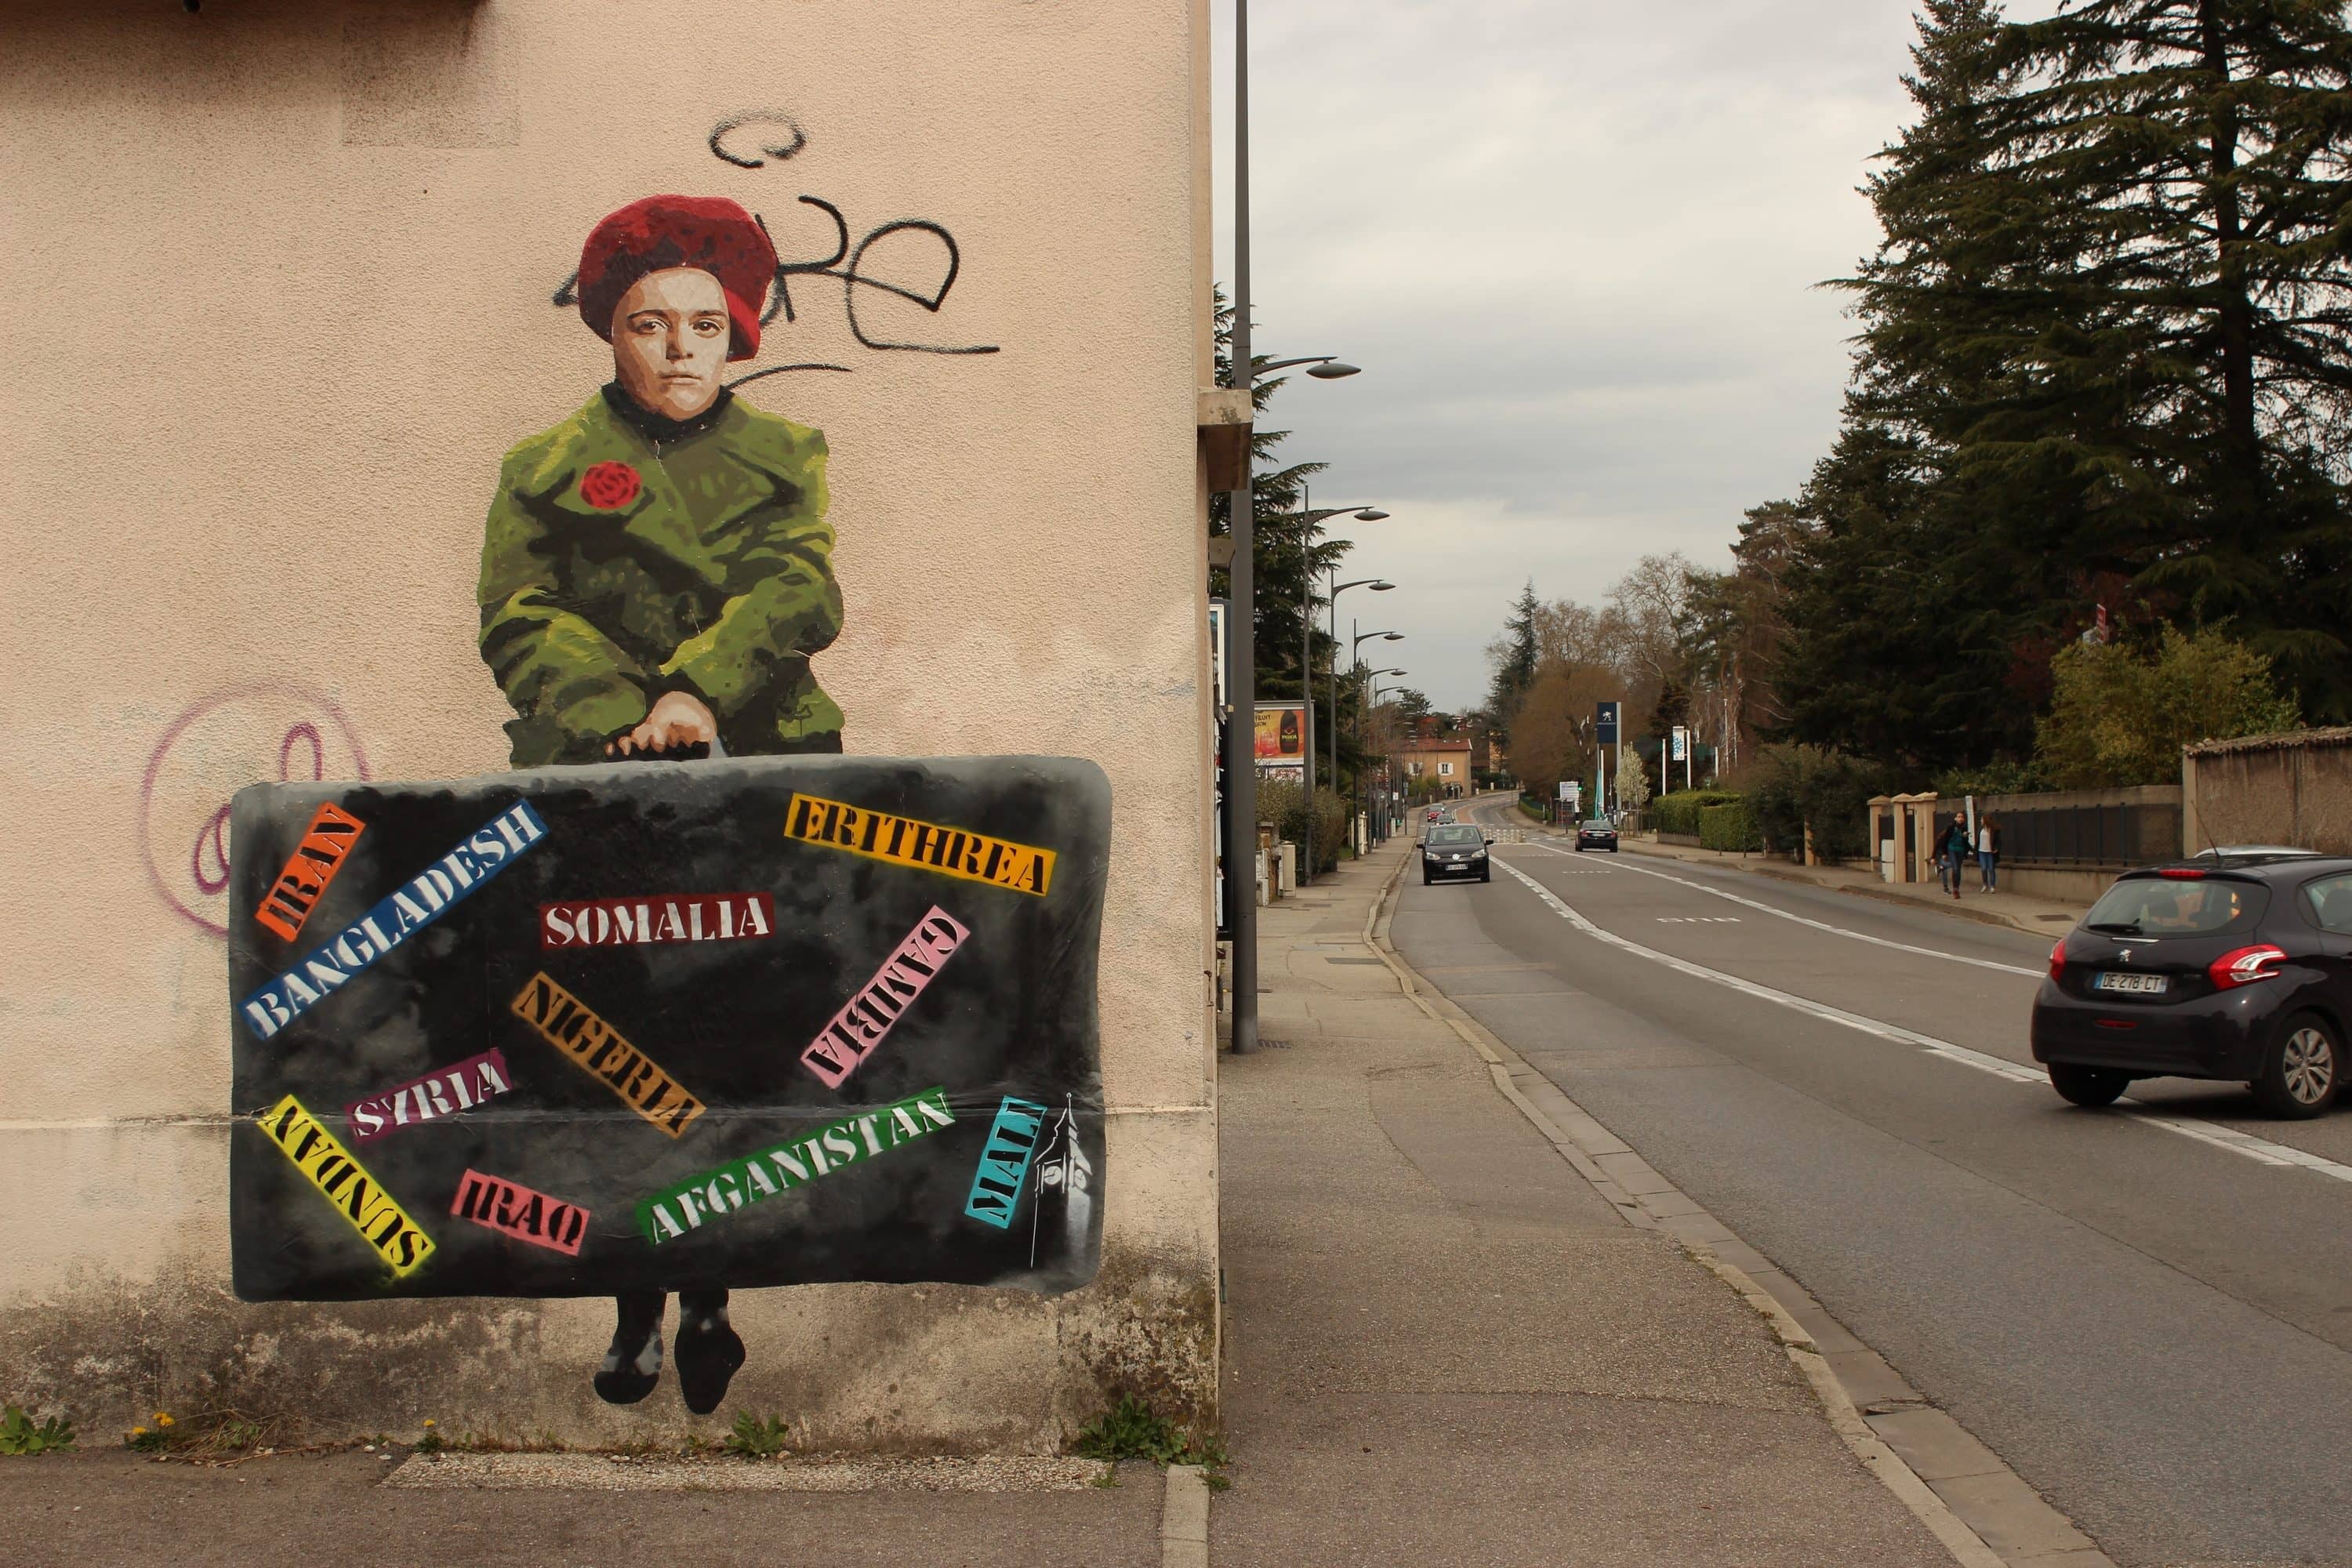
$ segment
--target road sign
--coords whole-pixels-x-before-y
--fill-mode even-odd
[[[1597,702],[1596,709],[1597,742],[1602,745],[1612,745],[1619,743],[1620,703],[1614,700]]]
[[[1580,785],[1577,780],[1561,780],[1558,786],[1558,796],[1560,800],[1572,802],[1578,798]]]

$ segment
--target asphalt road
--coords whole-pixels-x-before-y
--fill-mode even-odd
[[[1423,886],[1409,869],[1391,932],[1405,959],[1733,1230],[1812,1291],[1827,1310],[1992,1448],[2123,1564],[2352,1563],[2352,1106],[2301,1124],[2266,1120],[2239,1087],[2149,1080],[2118,1110],[2084,1111],[2061,1102],[2031,1065],[2025,1018],[2050,942],[1939,914],[1636,854],[1585,856],[1532,843],[1497,846],[1491,883]]]

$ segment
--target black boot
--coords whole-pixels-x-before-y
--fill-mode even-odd
[[[662,1358],[660,1330],[667,1298],[660,1292],[636,1291],[617,1296],[618,1321],[610,1347],[593,1381],[596,1394],[608,1404],[629,1405],[641,1401],[657,1385]]]
[[[726,1289],[679,1292],[680,1323],[676,1341],[676,1357],[680,1388],[688,1410],[697,1415],[710,1415],[723,1399],[730,1379],[745,1360],[744,1345],[729,1322]]]

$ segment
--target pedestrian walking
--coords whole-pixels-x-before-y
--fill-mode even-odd
[[[1968,859],[1972,858],[1969,837],[1965,815],[1956,812],[1940,843],[1945,888],[1956,900],[1960,898],[1963,868]]]
[[[2000,847],[2000,830],[1996,819],[1989,815],[1981,819],[1978,830],[1976,848],[1982,892],[1997,892],[1997,870]]]

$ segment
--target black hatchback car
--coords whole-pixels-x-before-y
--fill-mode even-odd
[[[1446,877],[1471,878],[1482,882],[1490,881],[1489,842],[1478,826],[1447,822],[1427,826],[1422,845],[1422,879],[1425,885]]]
[[[2061,1096],[2082,1106],[2111,1104],[2136,1078],[2171,1076],[2246,1082],[2265,1109],[2281,1117],[2308,1118],[2326,1110],[2343,1079],[2347,1025],[2352,1025],[2352,857],[2227,853],[2128,873],[2112,885],[2076,928],[2056,944],[2032,1013],[2032,1047]]]
[[[1577,830],[1574,847],[1579,853],[1587,849],[1605,849],[1615,854],[1619,849],[1619,834],[1613,824],[1607,817],[1596,817],[1580,823]]]

